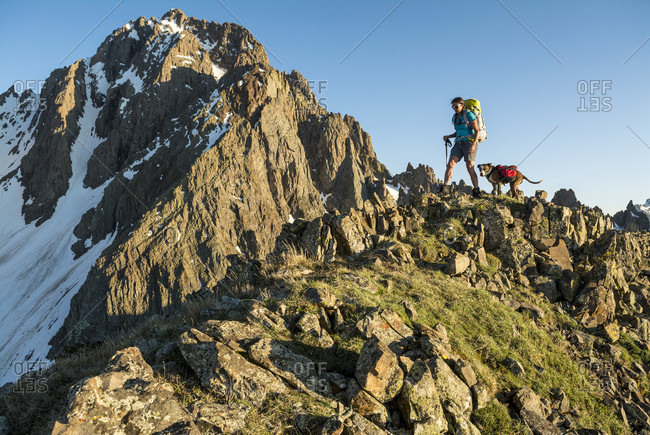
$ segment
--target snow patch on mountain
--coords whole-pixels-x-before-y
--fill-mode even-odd
[[[115,81],[115,85],[120,85],[128,81],[129,81],[134,88],[136,94],[141,92],[143,87],[143,81],[137,74],[133,66],[124,73],[121,78]]]
[[[650,220],[650,197],[645,203],[644,205],[635,205],[636,210],[641,213],[645,213],[648,217]]]
[[[160,23],[164,31],[168,32],[169,33],[176,33],[181,34],[184,30],[184,25],[183,27],[179,26],[174,22],[169,20],[161,20]]]
[[[39,111],[35,110],[39,100],[39,95],[32,92],[27,100],[20,101],[20,96],[9,95],[3,105],[0,106],[0,125],[4,126],[0,132],[0,179],[12,171],[18,168],[23,157],[34,144],[33,129],[28,129],[31,122],[34,117]]]
[[[214,77],[218,80],[226,74],[226,70],[223,69],[214,63],[212,63],[212,72]]]
[[[38,227],[33,223],[25,224],[22,214],[23,188],[18,180],[20,174],[11,178],[4,189],[0,189],[0,220],[3,224],[0,228],[0,312],[0,384],[14,380],[23,373],[26,367],[32,367],[40,363],[49,363],[46,357],[50,347],[48,343],[61,326],[70,308],[70,300],[86,279],[87,274],[103,250],[113,242],[114,234],[97,243],[75,261],[71,246],[78,240],[73,231],[83,213],[98,204],[109,181],[95,189],[85,188],[83,182],[92,153],[102,140],[93,134],[94,124],[99,112],[88,98],[80,124],[80,132],[71,149],[72,174],[66,194],[59,199],[53,216]],[[3,139],[0,143],[0,148],[3,152],[3,164],[6,158],[7,141]]]

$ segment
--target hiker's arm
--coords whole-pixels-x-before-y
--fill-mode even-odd
[[[474,141],[476,142],[478,138],[479,133],[479,129],[478,122],[475,120],[470,122],[470,127],[473,129],[474,133]]]
[[[456,136],[456,132],[450,135],[443,136],[443,140],[446,141],[451,138],[455,138]]]

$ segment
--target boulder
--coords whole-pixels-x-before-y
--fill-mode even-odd
[[[448,428],[444,413],[436,385],[432,376],[429,368],[425,362],[417,359],[411,367],[406,377],[401,391],[397,399],[397,404],[406,423],[418,433],[444,433]]]
[[[360,212],[351,209],[350,214],[336,216],[333,223],[334,236],[341,255],[346,256],[352,255],[355,256],[360,254],[373,246],[372,240],[370,234],[375,232],[369,228]]]
[[[327,419],[321,428],[319,432],[315,432],[319,435],[339,435],[343,434],[344,428],[344,423],[342,418],[338,415],[333,415]]]
[[[215,314],[221,317],[228,318],[232,313],[237,312],[241,310],[245,310],[246,306],[240,299],[232,297],[227,295],[222,295],[212,308],[215,312]]]
[[[650,431],[650,417],[646,411],[637,403],[623,403],[623,408],[631,425],[640,429],[645,429],[645,431]]]
[[[545,413],[540,399],[538,395],[528,387],[524,387],[519,389],[513,397],[513,404],[520,410],[524,409],[539,415],[545,418]]]
[[[323,395],[328,397],[332,395],[332,390],[322,363],[318,363],[302,355],[293,352],[284,346],[277,340],[269,338],[262,338],[250,347],[248,351],[252,360],[264,367],[276,375],[287,381],[292,386],[314,397],[319,397]]]
[[[472,399],[473,399],[474,411],[484,408],[489,402],[492,399],[489,388],[485,384],[481,383],[477,383],[471,387]]]
[[[470,364],[461,359],[455,361],[453,369],[456,374],[467,386],[471,388],[477,383],[477,379],[474,371]]]
[[[437,324],[435,328],[431,328],[425,325],[419,325],[420,331],[420,344],[424,353],[430,356],[438,356],[449,359],[453,353],[450,344],[449,346],[446,330],[443,325]]]
[[[616,305],[613,291],[602,286],[596,286],[592,283],[584,287],[573,303],[577,306],[573,316],[581,322],[585,327],[594,328],[607,324],[614,320]]]
[[[253,364],[227,346],[214,340],[205,334],[193,328],[191,330],[182,334],[179,338],[179,347],[184,358],[196,374],[203,385],[218,397],[225,399],[235,398],[258,403],[262,402],[268,393],[282,393],[287,391],[286,386],[277,376],[265,369]]]
[[[476,257],[476,259],[477,263],[483,266],[489,266],[489,262],[488,261],[486,252],[484,247],[480,247],[476,248],[477,259]]]
[[[243,323],[238,321],[222,320],[207,320],[200,328],[201,331],[221,342],[226,343],[233,341],[245,345],[265,334],[264,329],[255,323]]]
[[[455,253],[449,261],[446,268],[447,273],[451,275],[459,275],[463,273],[470,265],[470,258],[463,254],[459,253]]]
[[[401,354],[409,342],[415,340],[412,329],[405,325],[399,316],[391,310],[387,309],[383,309],[372,312],[356,323],[356,327],[363,337],[368,338],[374,336],[387,345],[394,353]]]
[[[521,237],[511,237],[503,241],[497,250],[492,253],[501,260],[503,266],[511,271],[515,277],[520,274],[532,274],[536,273],[535,255],[535,251],[531,243]]]
[[[557,302],[560,298],[560,293],[558,292],[556,282],[552,279],[548,277],[544,276],[540,276],[535,279],[534,283],[536,291],[542,293],[548,299],[552,302]]]
[[[303,248],[310,257],[318,261],[330,262],[336,258],[337,244],[331,227],[324,223],[323,217],[318,217],[306,225],[305,229],[302,233],[300,243]]]
[[[520,410],[520,417],[530,429],[534,435],[561,435],[563,432],[560,430],[550,422],[538,414],[537,414],[526,409]]]
[[[506,368],[512,373],[516,376],[520,377],[521,378],[525,377],[525,371],[522,365],[517,361],[509,357],[508,357],[504,359],[503,363]]]
[[[417,322],[418,318],[418,316],[417,312],[413,303],[408,300],[404,300],[403,302],[402,300],[402,305],[403,305],[407,315],[411,321],[416,322]]]
[[[401,389],[404,377],[404,374],[400,368],[398,358],[384,342],[380,341],[377,337],[373,336],[365,342],[355,367],[355,377],[360,386],[374,397],[381,403],[385,403],[395,397]]]
[[[377,425],[381,427],[385,427],[388,421],[388,413],[386,407],[371,395],[362,389],[355,380],[351,380],[349,383],[345,393],[346,400],[350,407],[353,410]]]
[[[326,327],[323,327],[322,323],[327,323],[329,320],[326,314],[322,314],[320,317],[312,313],[305,313],[298,321],[296,325],[299,330],[312,335],[317,338],[320,346],[326,348],[331,348],[335,343],[327,331]]]
[[[532,199],[529,205],[530,211],[528,218],[528,222],[531,227],[533,227],[539,224],[543,221],[545,210],[544,205],[538,199]]]
[[[486,250],[490,252],[497,250],[510,235],[511,231],[509,227],[514,223],[514,218],[507,207],[496,204],[491,204],[482,215],[482,223],[485,229],[485,236],[484,245]]]
[[[68,396],[68,403],[64,422],[56,422],[52,434],[104,433],[133,433],[148,434],[173,432],[199,435],[199,431],[189,414],[175,399],[173,386],[156,382],[152,369],[144,360],[138,348],[132,347],[120,351],[111,359],[102,374],[82,380],[72,387]]]
[[[617,322],[613,322],[606,325],[604,325],[600,331],[601,336],[606,339],[610,343],[614,343],[618,341],[620,337],[620,330],[619,326]]]
[[[319,305],[327,309],[334,309],[338,308],[342,305],[342,301],[325,289],[318,287],[313,287],[305,290],[304,296],[307,300],[311,302]]]
[[[356,412],[352,411],[344,420],[343,435],[356,435],[360,434],[375,435],[387,435],[388,433],[373,423]]]
[[[468,386],[460,379],[456,375],[441,357],[434,357],[427,361],[427,366],[429,367],[441,401],[447,414],[451,414],[459,421],[468,418],[473,409],[471,392]]]
[[[246,314],[246,319],[251,323],[258,323],[269,329],[273,330],[286,331],[287,329],[287,325],[284,319],[280,316],[272,312],[256,300]]]
[[[221,433],[226,434],[239,433],[245,429],[246,422],[245,421],[246,416],[251,408],[239,403],[222,404],[202,401],[199,401],[192,406],[192,416],[201,433]]]
[[[557,282],[557,286],[559,291],[565,299],[569,302],[573,302],[579,291],[582,284],[582,281],[579,274],[575,272],[568,270],[563,270],[562,274],[560,278]]]
[[[570,254],[565,242],[563,239],[547,238],[542,238],[541,243],[547,248],[546,250],[553,264],[554,264],[562,270],[568,270],[573,271],[573,266]]]
[[[370,280],[360,276],[348,273],[343,273],[339,278],[356,283],[359,287],[368,292],[372,294],[376,294],[379,290],[376,284]]]

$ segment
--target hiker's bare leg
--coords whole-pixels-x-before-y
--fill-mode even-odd
[[[460,159],[456,156],[451,156],[447,164],[446,168],[444,181],[444,185],[448,185],[452,175],[453,171],[454,168],[456,164]]]
[[[473,187],[476,188],[478,187],[478,177],[475,171],[474,166],[474,161],[467,161],[466,164],[467,169],[471,179]]]

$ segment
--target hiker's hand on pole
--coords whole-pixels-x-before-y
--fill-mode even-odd
[[[449,136],[445,135],[443,137],[443,141],[446,142],[449,140]]]

